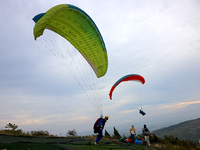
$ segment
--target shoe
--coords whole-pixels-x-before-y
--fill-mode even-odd
[[[95,140],[94,145],[97,145],[97,142]]]

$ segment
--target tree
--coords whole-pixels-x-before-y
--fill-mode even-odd
[[[105,137],[110,138],[111,137],[109,133],[108,134],[107,130],[105,130]]]
[[[11,130],[15,131],[18,127],[19,126],[11,123],[9,123],[4,127],[7,128],[11,128]]]
[[[76,136],[77,133],[75,129],[71,130],[68,130],[67,135],[70,136]]]
[[[115,127],[114,128],[114,134],[113,138],[121,138],[121,136]]]
[[[34,136],[49,136],[49,132],[47,131],[39,130],[41,131],[31,131],[31,135]]]

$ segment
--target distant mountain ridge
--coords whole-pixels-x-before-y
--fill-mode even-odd
[[[167,127],[157,130],[153,131],[157,136],[162,137],[166,135],[172,135],[173,137],[177,137],[178,139],[187,140],[195,141],[199,139],[200,139],[200,118],[198,118],[198,119],[186,121],[178,124]]]

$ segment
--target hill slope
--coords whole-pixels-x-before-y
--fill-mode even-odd
[[[178,124],[177,125],[173,125],[169,127],[164,128],[154,131],[153,134],[154,132],[157,136],[162,137],[166,135],[171,135],[180,139],[185,140],[190,140],[195,141],[199,139],[200,139],[200,118],[198,118],[198,119],[186,121]]]

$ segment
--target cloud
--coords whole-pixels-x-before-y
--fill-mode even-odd
[[[70,121],[81,121],[79,122],[90,120],[88,119],[92,119],[90,117],[86,116],[79,116],[77,117],[72,118],[74,117],[72,117],[67,120]]]
[[[161,106],[161,109],[177,109],[175,110],[180,109],[181,109],[190,105],[196,104],[200,104],[200,100],[196,100],[198,101],[194,101],[182,102],[176,103],[168,104]]]
[[[48,123],[44,121],[39,119],[40,120],[36,119],[27,119],[23,122],[19,123],[19,125],[28,125],[35,126],[45,124],[46,124]]]
[[[120,113],[132,113],[138,111],[137,109],[132,109],[134,110],[125,110]]]
[[[67,122],[71,122],[76,123],[74,122],[81,123],[86,122],[91,119],[90,117],[86,116],[75,116],[71,114],[54,114],[56,115],[52,115],[40,117],[38,119],[38,117],[34,119],[35,118],[31,119],[28,119],[31,117],[27,116],[18,116],[16,117],[16,121],[19,120],[19,121],[24,120],[21,122],[16,122],[20,125],[32,125],[30,126],[39,125],[45,125],[50,124],[56,122],[58,123],[62,122],[66,123]],[[63,118],[65,118],[64,122],[63,119]]]

